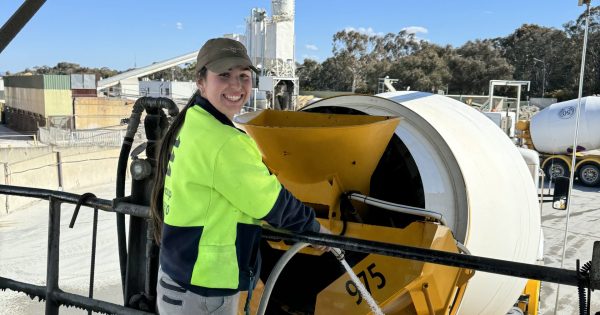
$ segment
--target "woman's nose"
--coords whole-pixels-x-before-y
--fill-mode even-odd
[[[229,80],[229,84],[235,87],[238,87],[242,85],[241,82],[241,78],[235,76],[231,76]]]

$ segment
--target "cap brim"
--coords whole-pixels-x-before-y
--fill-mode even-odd
[[[206,65],[206,68],[213,72],[218,73],[224,73],[237,66],[248,67],[256,73],[259,73],[258,69],[252,65],[249,60],[241,57],[230,57],[226,58],[222,58],[215,61]]]

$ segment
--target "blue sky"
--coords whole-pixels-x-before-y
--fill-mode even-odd
[[[253,7],[265,8],[271,17],[271,0],[222,0],[170,1],[148,0],[143,1],[121,0],[48,0],[0,55],[0,73],[21,71],[28,67],[47,65],[53,66],[62,61],[74,62],[87,67],[107,67],[118,70],[142,66],[191,52],[199,48],[207,39],[229,33],[244,33],[244,21]],[[525,23],[561,28],[563,23],[575,19],[584,11],[584,7],[579,7],[576,0],[512,0],[496,1],[454,0],[390,1],[296,0],[296,56],[298,63],[307,57],[322,61],[331,55],[332,37],[335,32],[350,28],[372,33],[396,33],[406,28],[418,31],[417,37],[442,45],[460,46],[469,40],[506,36]],[[24,0],[0,0],[0,23],[4,24]],[[591,5],[599,5],[598,0],[594,0]]]

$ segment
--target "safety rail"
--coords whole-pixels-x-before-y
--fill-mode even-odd
[[[49,213],[46,282],[45,286],[33,285],[0,276],[0,290],[8,289],[25,293],[31,297],[46,301],[45,310],[45,315],[59,315],[59,305],[72,306],[95,312],[101,312],[109,314],[138,315],[148,315],[152,314],[104,301],[62,291],[58,285],[59,271],[60,216],[62,203],[78,204],[82,196],[76,194],[35,188],[4,185],[0,185],[0,194],[44,199],[49,201]],[[122,213],[147,218],[149,217],[148,207],[142,207],[125,203],[121,203],[113,209],[113,201],[91,197],[80,203],[82,205],[110,212]]]
[[[47,144],[59,146],[112,146],[117,147],[121,146],[125,130],[102,129],[80,130],[68,130],[52,127],[39,127],[39,138],[40,142]]]
[[[504,275],[551,282],[600,290],[600,242],[595,242],[594,246],[590,274],[583,274],[577,270],[571,270],[462,254],[366,240],[334,235],[315,233],[295,234],[263,227],[263,238],[270,240],[282,240],[322,245],[349,251],[383,255],[481,271]],[[60,221],[61,203],[78,204],[106,211],[131,215],[143,218],[149,218],[149,207],[119,201],[114,207],[114,201],[92,197],[82,199],[81,195],[71,193],[26,187],[0,185],[0,194],[43,199],[49,200],[48,248],[46,286],[38,286],[0,277],[0,290],[9,289],[27,294],[31,297],[46,300],[46,315],[57,315],[60,305],[73,306],[92,311],[113,314],[153,314],[118,305],[62,291],[58,286],[59,261]]]

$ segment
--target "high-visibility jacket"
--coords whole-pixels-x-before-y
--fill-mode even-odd
[[[204,296],[230,295],[242,290],[247,290],[253,285],[260,267],[259,245],[262,219],[275,227],[288,229],[296,232],[319,231],[319,224],[315,219],[314,211],[293,197],[269,171],[262,161],[262,156],[255,142],[246,134],[233,126],[230,120],[204,98],[198,97],[195,105],[187,110],[184,122],[174,142],[165,179],[163,202],[164,223],[162,233],[160,260],[162,270],[183,287]]]

